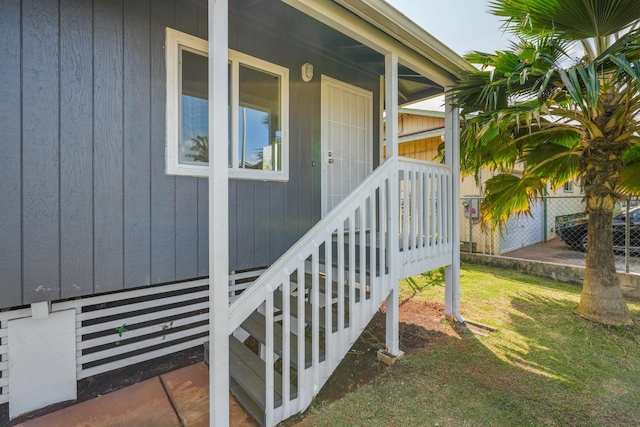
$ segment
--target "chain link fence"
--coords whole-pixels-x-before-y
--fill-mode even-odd
[[[490,229],[482,224],[480,210],[481,197],[463,196],[460,201],[461,220],[460,227],[461,252],[466,252],[552,262],[573,265],[584,266],[586,257],[588,218],[584,195],[565,194],[545,197],[534,202],[531,207],[531,215],[512,216],[501,231]],[[617,271],[640,273],[640,201],[636,196],[621,203],[615,208],[613,223],[614,253]]]

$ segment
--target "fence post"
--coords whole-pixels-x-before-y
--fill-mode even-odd
[[[630,268],[629,269],[630,254],[630,199],[628,197],[626,205],[625,228],[625,272],[629,274]]]
[[[473,217],[471,209],[471,201],[469,201],[470,204],[468,212],[469,212],[469,253],[473,253]]]

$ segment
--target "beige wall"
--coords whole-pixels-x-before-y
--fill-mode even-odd
[[[421,160],[430,161],[440,161],[436,159],[438,152],[438,145],[442,142],[439,137],[430,138],[399,144],[399,156]]]
[[[444,127],[444,118],[423,116],[410,114],[399,114],[398,125],[399,137],[400,137],[430,130]]]

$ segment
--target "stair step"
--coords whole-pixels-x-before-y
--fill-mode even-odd
[[[266,320],[265,316],[257,312],[255,312],[240,326],[258,341],[262,344],[266,344],[265,327]],[[274,351],[279,357],[283,357],[282,340],[283,332],[282,324],[274,323],[274,334],[276,337],[274,344]],[[298,370],[298,345],[297,336],[291,333],[291,352],[290,356],[292,365]],[[310,345],[305,345],[305,368],[311,367],[312,362],[312,353],[311,344],[307,343]],[[324,361],[325,357],[324,353],[320,353],[320,362]]]
[[[234,337],[230,336],[229,340],[230,352],[230,375],[233,379],[244,391],[263,411],[266,406],[266,373],[265,362],[245,345]],[[274,402],[276,408],[282,405],[282,377],[278,372],[274,372],[274,383],[275,391]],[[295,386],[291,384],[291,399],[297,398],[297,390]]]
[[[249,393],[248,393],[232,378],[230,378],[230,391],[249,415],[255,419],[261,427],[266,426],[266,422],[264,410],[253,400]]]
[[[320,300],[324,302],[324,296],[326,288],[325,284],[326,282],[325,276],[323,272],[321,272],[319,280],[319,286]],[[305,289],[311,289],[312,285],[312,281],[313,275],[310,273],[305,273]],[[349,285],[345,283],[344,288],[344,293],[345,301],[348,302],[349,300]],[[355,301],[359,303],[360,297],[360,288],[358,283],[355,289]],[[333,290],[335,286],[337,288],[337,283],[334,279],[332,282],[334,286],[332,286],[332,298],[338,298],[338,292]],[[296,286],[298,286],[294,279],[291,283]],[[369,288],[367,285],[367,290]]]
[[[311,303],[305,301],[305,308],[304,313],[305,319],[305,323],[310,324],[312,323],[312,315],[313,307]],[[292,316],[298,318],[298,312],[297,297],[294,296],[290,296],[290,308]],[[274,292],[274,304],[278,309],[282,310],[282,293],[279,289]],[[324,332],[325,329],[325,310],[321,309],[319,312],[319,329]],[[337,332],[337,314],[332,312],[332,331]],[[345,319],[345,327],[348,327],[348,319]]]

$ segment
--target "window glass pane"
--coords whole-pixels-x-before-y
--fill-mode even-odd
[[[282,170],[281,159],[281,124],[280,77],[275,75],[240,64],[239,70],[238,143],[238,167],[243,168],[278,171]]]
[[[181,125],[179,155],[179,162],[183,164],[200,164],[208,162],[208,62],[207,57],[185,50],[181,48]]]

